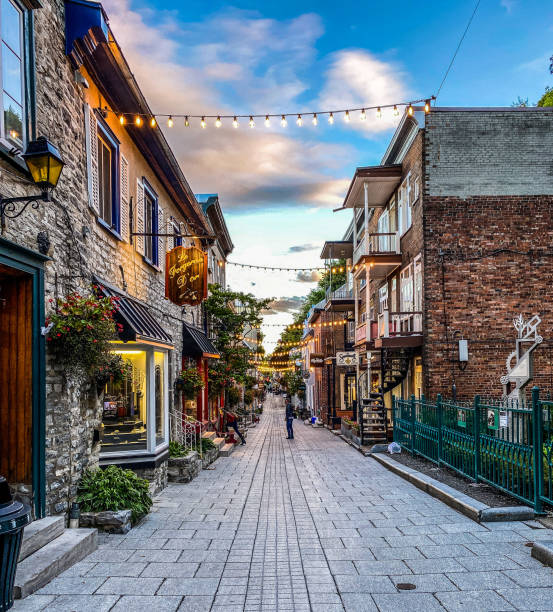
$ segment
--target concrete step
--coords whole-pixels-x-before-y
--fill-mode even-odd
[[[222,449],[225,444],[225,438],[217,438],[217,437],[212,440],[214,444],[215,444],[219,451]]]
[[[55,577],[97,549],[97,529],[80,528],[78,529],[66,529],[61,535],[44,546],[19,563],[17,568],[14,587],[14,598],[19,599],[24,598],[41,588]]]
[[[213,440],[215,439],[217,435],[215,431],[207,431],[202,434],[202,438]]]
[[[19,558],[19,562],[24,560],[36,551],[58,537],[63,533],[65,526],[65,520],[64,516],[52,516],[36,520],[26,527],[25,526],[21,547]]]
[[[230,443],[226,443],[219,452],[221,457],[227,457],[231,455],[234,450],[235,446],[234,444]]]

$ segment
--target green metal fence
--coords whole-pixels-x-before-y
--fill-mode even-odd
[[[423,398],[393,399],[394,439],[406,450],[436,463],[445,465],[471,480],[485,482],[533,506],[537,512],[541,512],[543,501],[553,505],[553,400],[540,400],[538,388],[533,387],[531,404],[502,400],[482,400],[478,395],[472,403],[452,402],[445,401],[438,395],[435,403]]]

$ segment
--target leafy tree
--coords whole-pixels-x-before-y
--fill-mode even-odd
[[[546,87],[545,93],[544,94],[540,99],[537,104],[538,107],[548,107],[553,106],[553,88],[551,87]]]
[[[209,285],[210,294],[205,303],[205,307],[209,322],[215,336],[215,346],[221,354],[221,360],[210,369],[216,372],[224,379],[227,386],[233,381],[243,383],[247,382],[247,371],[250,367],[249,360],[256,351],[252,351],[244,345],[243,339],[246,334],[262,323],[261,313],[267,306],[271,299],[258,299],[252,294],[247,294],[224,289],[217,285]],[[257,335],[260,340],[262,335]]]

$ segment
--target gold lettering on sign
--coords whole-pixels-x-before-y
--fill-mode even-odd
[[[187,247],[177,246],[166,254],[166,297],[177,305],[196,305],[202,302],[207,296],[207,254],[196,247]]]

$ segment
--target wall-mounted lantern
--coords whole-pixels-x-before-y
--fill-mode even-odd
[[[30,203],[36,210],[39,201],[50,202],[50,192],[58,183],[64,164],[59,152],[45,137],[40,137],[36,140],[29,142],[25,152],[22,156],[32,177],[34,182],[42,191],[40,195],[5,198],[0,195],[0,211],[2,230],[5,226],[5,218],[15,218],[22,214]],[[24,204],[19,208],[16,204]]]

